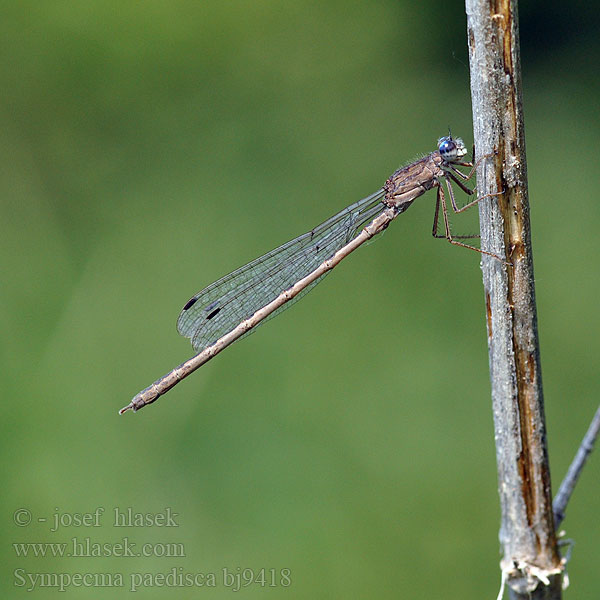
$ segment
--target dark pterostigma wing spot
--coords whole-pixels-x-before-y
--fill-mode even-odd
[[[182,310],[185,311],[192,307],[195,304],[198,299],[197,297],[193,297],[186,303]]]
[[[219,307],[214,310],[209,314],[208,314],[206,318],[208,319],[212,319],[215,316],[220,312],[221,308]]]

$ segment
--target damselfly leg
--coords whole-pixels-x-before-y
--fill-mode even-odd
[[[462,191],[471,196],[476,194],[476,188],[471,189],[462,182],[471,180],[477,168],[482,161],[495,155],[497,153],[490,153],[479,158],[476,163],[470,162],[457,162],[445,165],[442,182],[440,177],[437,193],[436,203],[432,233],[433,237],[446,240],[453,245],[460,246],[492,257],[506,264],[510,264],[501,257],[493,253],[459,241],[463,239],[478,239],[480,234],[464,235],[456,235],[452,233],[449,220],[446,198],[442,183],[446,186],[452,209],[455,214],[461,213],[474,206],[484,199],[501,195],[503,191],[484,195],[473,200],[460,207],[456,203],[452,182],[456,183]],[[466,174],[459,170],[457,166],[469,167],[470,171]],[[443,233],[439,232],[440,218],[440,209],[442,214],[443,228]]]

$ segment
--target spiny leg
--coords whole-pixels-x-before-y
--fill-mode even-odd
[[[451,244],[469,249],[492,257],[508,265],[512,264],[507,262],[501,257],[495,254],[461,242],[457,239],[468,239],[473,236],[453,236],[450,229],[447,207],[444,193],[440,181],[438,189],[436,204],[436,213],[434,219],[434,237],[439,238],[445,237]],[[439,210],[440,204],[441,206],[445,232],[444,236],[437,234],[437,226]],[[447,188],[452,198],[453,195],[452,187],[449,180],[445,177]],[[485,196],[470,203],[471,206],[485,197]],[[500,194],[491,194],[495,196]]]
[[[449,235],[453,239],[476,239],[480,237],[479,234],[471,235],[452,235],[450,231],[449,222],[447,215],[447,207],[445,201],[445,197],[441,188],[442,183],[440,181],[436,198],[436,206],[434,216],[434,221],[432,231],[433,238],[442,239],[449,239]],[[442,209],[445,215],[444,221],[445,225],[445,230],[444,234],[438,233],[440,204],[442,205]],[[455,204],[451,187],[448,187],[453,205]],[[440,203],[440,197],[441,196],[442,200]],[[446,224],[448,225],[446,229]]]
[[[453,189],[451,185],[450,180],[451,179],[456,182],[463,191],[469,195],[475,194],[475,190],[471,190],[464,184],[454,177],[452,173],[446,172],[445,171],[444,178],[446,185],[450,198],[452,207],[454,212],[457,213],[461,212],[479,201],[478,198],[464,206],[459,209],[456,203]],[[440,185],[441,188],[441,182]]]
[[[440,194],[438,189],[436,194],[436,203],[434,217],[432,232],[433,237],[438,238],[446,237],[438,234],[439,211],[440,207]],[[438,181],[438,188],[441,184]]]
[[[446,165],[444,174],[447,184],[453,210],[455,213],[459,213],[471,207],[481,200],[498,194],[489,194],[476,199],[469,203],[459,209],[456,203],[453,191],[448,178],[452,179],[466,194],[471,195],[476,194],[476,188],[472,189],[469,188],[462,182],[470,180],[483,160],[493,156],[497,153],[495,152],[483,156],[477,160],[475,164],[471,162],[462,162]],[[457,168],[457,164],[459,166],[472,167],[467,175]]]
[[[448,183],[448,177],[452,179],[466,194],[471,195],[476,194],[476,188],[472,189],[469,188],[462,182],[470,180],[481,162],[485,159],[494,156],[496,152],[485,155],[476,161],[474,166],[472,162],[463,162],[445,165],[445,176]],[[452,187],[448,185],[452,206],[455,213],[461,212],[474,205],[482,199],[500,194],[490,194],[481,197],[467,204],[459,209],[456,204],[453,192]],[[457,168],[457,164],[459,166],[472,167],[467,175]]]
[[[465,181],[471,179],[476,170],[482,161],[493,156],[497,154],[497,152],[493,152],[485,155],[478,159],[474,164],[471,162],[458,162],[451,164],[447,164],[447,167],[451,169],[455,173]],[[470,167],[471,169],[468,174],[462,173],[456,166]],[[474,154],[474,148],[473,151]]]
[[[451,244],[470,249],[483,254],[491,254],[473,246],[457,241],[452,235],[450,227],[446,203],[441,183],[438,190],[440,197],[444,222],[445,236],[444,236]],[[446,184],[453,201],[453,194],[452,189],[448,181],[446,179]],[[468,239],[469,235],[463,237],[455,236],[460,239]]]
[[[456,183],[463,191],[469,195],[475,194],[476,188],[472,190],[470,189],[454,176],[452,173],[446,172],[444,175],[451,200],[453,211],[456,213],[461,213],[484,199],[498,196],[503,194],[503,191],[494,193],[490,193],[477,198],[461,207],[462,208],[458,208],[455,199],[453,189],[451,185],[450,179]]]

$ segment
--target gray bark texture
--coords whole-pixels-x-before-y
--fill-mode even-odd
[[[475,158],[490,154],[479,166],[477,174],[478,196],[491,195],[479,203],[482,249],[505,258],[507,264],[488,256],[482,257],[493,409],[501,514],[500,540],[503,554],[501,569],[512,599],[561,599],[562,564],[557,548],[552,509],[550,477],[547,451],[531,246],[516,0],[466,0],[475,148]]]

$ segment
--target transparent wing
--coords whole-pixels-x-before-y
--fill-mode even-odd
[[[310,273],[320,264],[332,256],[342,247],[355,237],[358,231],[385,208],[381,201],[385,192],[382,188],[370,196],[346,208],[310,231],[286,243],[216,281],[192,297],[183,308],[178,318],[177,327],[180,334],[191,339],[193,347],[198,352],[211,345],[261,308],[276,298],[279,294]],[[296,301],[323,279],[323,275],[294,298],[272,313],[265,321],[278,314]]]

